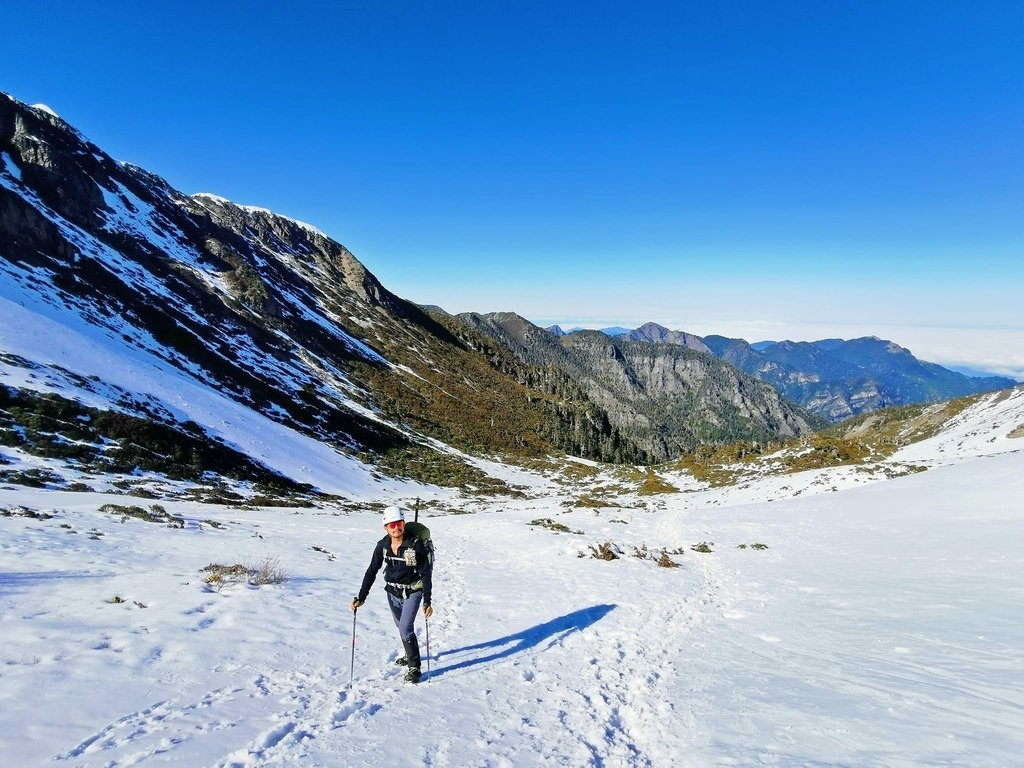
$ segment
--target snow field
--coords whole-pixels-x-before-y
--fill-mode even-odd
[[[1006,766],[1017,761],[1024,722],[1024,586],[1024,451],[952,463],[895,480],[847,488],[845,468],[823,482],[819,472],[753,481],[739,494],[724,488],[622,501],[622,508],[570,509],[563,504],[579,495],[537,479],[528,498],[511,500],[447,499],[444,508],[461,513],[426,518],[438,546],[428,679],[409,687],[394,662],[400,648],[379,580],[357,618],[354,681],[350,684],[352,614],[347,610],[381,530],[377,514],[334,515],[328,510],[241,510],[182,502],[159,502],[187,522],[183,530],[98,511],[103,503],[150,505],[151,501],[111,495],[0,488],[0,583],[0,752],[14,765],[124,766],[166,762],[208,766],[460,766],[565,765]],[[210,590],[199,571],[209,563],[256,562],[275,557],[291,578],[282,584]],[[682,549],[671,569],[633,554]],[[623,555],[610,563],[591,557],[590,547],[612,542]],[[529,524],[542,517],[566,525],[568,534]],[[55,514],[49,520],[22,516],[20,505]],[[706,555],[691,547],[713,541]]]
[[[716,764],[748,765],[755,753],[759,761],[787,765],[1010,765],[1019,749],[1017,733],[1024,722],[1024,663],[1019,652],[1024,634],[1018,608],[1023,594],[1024,556],[1015,545],[1024,530],[1019,502],[1024,483],[1008,477],[1023,466],[1019,453],[810,499],[773,502],[769,520],[758,506],[735,507],[715,514],[720,525],[772,543],[757,566],[740,551],[704,563],[729,566],[719,572],[733,605],[692,660],[714,683],[698,700],[698,722],[713,722],[723,749]],[[721,718],[724,709],[736,717]]]

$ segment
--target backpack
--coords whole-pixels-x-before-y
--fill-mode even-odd
[[[427,564],[432,568],[434,561],[434,554],[435,552],[429,528],[425,525],[416,521],[406,522],[405,529],[405,535],[421,541],[427,554]]]

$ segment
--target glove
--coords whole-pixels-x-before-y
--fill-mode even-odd
[[[351,610],[354,612],[361,606],[364,604],[364,601],[360,600],[357,598],[353,598],[351,606]]]
[[[431,605],[425,605],[423,611],[425,618],[430,618],[433,614],[433,610]]]

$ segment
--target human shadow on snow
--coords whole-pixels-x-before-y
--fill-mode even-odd
[[[546,650],[560,643],[571,634],[583,631],[599,621],[618,606],[608,604],[602,604],[575,611],[510,635],[481,643],[445,650],[436,654],[435,658],[439,660],[443,657],[475,651],[483,651],[495,649],[491,652],[431,669],[431,678],[469,667],[481,665],[518,654],[547,642],[540,650]]]

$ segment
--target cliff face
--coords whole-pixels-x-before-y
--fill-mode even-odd
[[[700,444],[730,442],[737,439],[766,440],[810,433],[819,422],[785,400],[772,387],[745,374],[711,354],[672,343],[632,341],[610,337],[598,331],[579,331],[560,336],[535,326],[513,313],[459,315],[465,322],[490,335],[524,362],[565,372],[607,416],[609,423],[620,432],[618,438],[658,462],[691,451]]]

